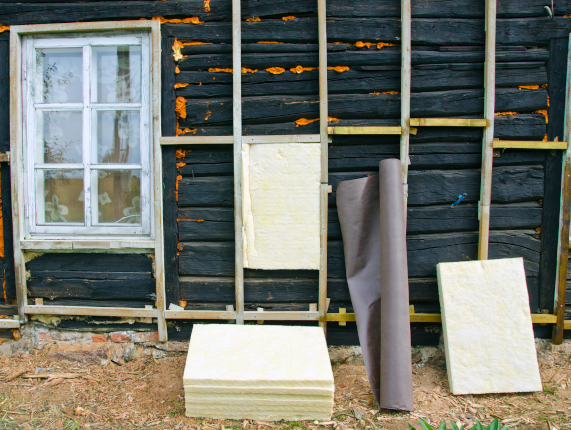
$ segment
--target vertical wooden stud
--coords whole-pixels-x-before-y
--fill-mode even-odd
[[[409,154],[410,126],[410,104],[411,82],[411,0],[402,0],[401,3],[401,125],[400,148],[400,157],[402,169],[402,179],[404,196],[405,222],[406,222],[408,191],[408,176]]]
[[[563,342],[565,305],[566,293],[567,267],[569,254],[571,206],[571,150],[569,147],[564,153],[563,158],[560,213],[557,265],[554,312],[557,318],[553,331],[552,339],[555,344],[559,344]],[[571,131],[571,69],[568,64],[571,60],[571,44],[568,52],[566,92],[566,100],[564,122],[564,140],[569,138]]]
[[[327,295],[327,228],[328,206],[328,145],[329,139],[327,131],[328,121],[328,97],[327,74],[327,42],[326,19],[326,0],[318,0],[318,29],[319,51],[319,71],[320,125],[321,161],[321,179],[320,202],[320,259],[319,282],[318,304],[319,316],[319,325],[326,333],[326,319],[327,307],[326,303]]]
[[[491,195],[492,181],[493,147],[495,108],[495,56],[496,34],[496,0],[486,0],[485,21],[485,30],[486,34],[485,49],[485,75],[484,79],[485,97],[484,115],[486,120],[488,120],[488,125],[484,131],[482,150],[481,187],[480,191],[479,214],[479,236],[478,259],[483,260],[488,259],[489,227]]]
[[[243,233],[242,210],[242,128],[241,83],[241,7],[240,0],[232,0],[232,25],[233,79],[233,150],[234,172],[234,203],[235,225],[235,286],[236,308],[236,324],[244,324],[244,290],[243,267]]]
[[[162,152],[160,143],[161,133],[161,47],[160,24],[158,21],[153,21],[151,33],[151,59],[152,69],[151,73],[152,90],[153,134],[151,137],[153,151],[154,173],[153,181],[154,195],[154,226],[155,248],[155,267],[157,320],[159,341],[168,341],[166,318],[165,317],[166,304],[165,297],[165,267],[164,244],[164,236],[162,178],[163,178],[162,167]]]

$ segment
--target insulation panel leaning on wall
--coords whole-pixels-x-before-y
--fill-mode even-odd
[[[321,168],[319,143],[283,143],[284,144],[244,144],[242,152],[243,160],[243,201],[244,267],[255,269],[319,269],[320,255],[320,182]]]

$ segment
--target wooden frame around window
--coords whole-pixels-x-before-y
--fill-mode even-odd
[[[161,133],[160,118],[160,23],[156,21],[124,21],[118,22],[65,23],[55,24],[11,26],[10,31],[10,127],[12,206],[14,233],[14,255],[16,286],[20,322],[26,322],[26,314],[34,314],[110,316],[131,316],[136,313],[142,317],[152,317],[157,319],[160,340],[167,340],[166,325],[164,314],[165,306],[162,197],[162,175],[160,137]],[[150,68],[151,90],[150,95],[151,117],[152,185],[152,206],[153,220],[151,230],[155,233],[147,238],[137,237],[112,237],[104,240],[94,237],[84,236],[50,239],[43,237],[31,240],[26,235],[24,198],[24,151],[22,87],[22,37],[27,36],[49,35],[54,37],[67,36],[73,33],[79,37],[96,33],[123,32],[150,32]],[[27,301],[26,274],[25,265],[27,252],[32,251],[53,252],[89,252],[154,253],[157,302],[155,309],[111,308],[98,307],[86,308],[29,305]]]

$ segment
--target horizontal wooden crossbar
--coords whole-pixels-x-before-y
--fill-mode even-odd
[[[333,135],[387,135],[385,134],[399,135],[403,132],[400,126],[366,126],[362,127],[356,126],[334,126],[327,128],[328,134]]]
[[[319,320],[319,313],[316,311],[265,311],[261,312],[257,311],[244,311],[244,320],[257,321],[271,320],[276,321],[315,321]],[[202,319],[231,320],[236,319],[236,311],[206,311],[184,310],[167,310],[165,313],[165,319]]]
[[[136,317],[157,318],[157,309],[133,308],[107,307],[92,307],[70,306],[46,306],[28,305],[24,307],[24,311],[26,314],[39,315],[59,315],[82,316],[96,316],[119,317]]]
[[[215,320],[236,320],[236,311],[211,311],[203,310],[205,311],[193,310],[165,310],[165,319],[185,319],[208,320],[210,319]]]
[[[485,127],[489,126],[489,121],[485,119],[478,119],[456,118],[410,118],[410,126],[434,126],[457,127]]]
[[[564,150],[568,148],[568,142],[562,141],[513,141],[494,139],[493,144],[493,148],[498,149],[505,148],[528,149],[557,149]]]
[[[302,134],[298,135],[276,135],[242,136],[242,144],[261,144],[284,143],[320,143],[320,135],[316,134]],[[175,137],[161,137],[160,141],[161,145],[193,145],[216,144],[233,144],[233,136],[179,136]]]
[[[18,320],[16,319],[0,319],[0,329],[8,329],[19,328],[20,324]]]
[[[441,314],[435,313],[410,313],[410,322],[426,322],[441,323]],[[350,322],[355,321],[355,313],[327,313],[327,321],[340,322]],[[558,318],[554,315],[548,314],[532,314],[532,322],[542,324],[555,324]],[[571,321],[568,321],[569,325],[567,329],[571,329]]]
[[[153,251],[155,246],[155,240],[117,240],[113,241],[105,240],[24,240],[19,242],[22,250],[31,251],[46,251],[55,250],[59,251],[72,250],[113,250],[118,252],[135,253]]]

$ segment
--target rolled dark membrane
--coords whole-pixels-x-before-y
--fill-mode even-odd
[[[336,191],[337,206],[343,240],[347,280],[356,320],[359,339],[370,385],[376,401],[380,405],[380,389],[381,385],[380,374],[380,343],[381,339],[380,330],[380,309],[381,291],[380,276],[381,272],[380,255],[380,237],[379,184],[378,174],[370,177],[340,182]]]
[[[414,409],[412,376],[409,293],[406,241],[406,230],[403,193],[401,161],[396,159],[387,159],[380,162],[379,167],[380,231],[380,270],[381,296],[380,313],[381,317],[380,354],[380,408],[410,411]]]

